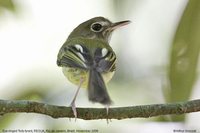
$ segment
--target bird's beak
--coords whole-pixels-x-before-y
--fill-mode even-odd
[[[127,25],[131,23],[131,21],[127,20],[126,21],[122,21],[114,23],[107,29],[111,31],[112,31],[119,28],[120,27]]]

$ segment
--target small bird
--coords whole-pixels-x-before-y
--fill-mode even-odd
[[[78,86],[78,88],[73,99],[71,103],[72,110],[75,117],[77,119],[77,114],[75,102],[77,96],[80,88],[87,88],[89,101],[93,102],[97,102],[102,104],[106,106],[107,112],[108,113],[109,106],[111,105],[112,101],[108,93],[106,88],[106,84],[110,81],[114,74],[116,70],[116,56],[112,48],[110,47],[109,42],[113,31],[118,28],[125,25],[129,24],[130,20],[113,23],[109,20],[103,17],[95,17],[84,22],[77,26],[71,33],[66,41],[60,49],[57,58],[57,65],[62,68],[64,74],[70,82]]]

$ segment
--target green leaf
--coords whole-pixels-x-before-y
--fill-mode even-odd
[[[200,1],[198,0],[190,0],[187,5],[179,24],[176,33],[172,47],[171,52],[170,65],[169,72],[170,86],[170,90],[168,98],[168,101],[171,102],[186,101],[190,98],[197,75],[197,69],[198,61],[200,46]],[[176,116],[172,117],[173,122],[174,121],[184,121],[185,117],[184,115],[180,115],[182,116]]]

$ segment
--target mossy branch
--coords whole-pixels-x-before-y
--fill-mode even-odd
[[[145,105],[137,106],[123,107],[111,108],[110,107],[109,112],[108,116],[106,113],[106,109],[104,108],[77,108],[78,118],[87,120],[102,119],[116,119],[121,120],[119,119],[134,118],[146,118],[158,116],[163,115],[178,115],[187,113],[196,112],[200,111],[200,100],[198,99],[199,100],[195,100],[184,102],[173,103],[167,104],[159,104]],[[54,118],[65,118],[63,117],[73,118],[74,116],[71,107],[58,106],[49,104],[36,102],[32,101],[18,100],[0,100],[0,115],[2,115],[10,113],[35,113],[42,114],[53,117]]]

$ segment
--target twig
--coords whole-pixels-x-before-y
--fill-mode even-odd
[[[167,104],[157,104],[147,105],[135,106],[125,107],[111,108],[109,109],[109,113],[107,116],[105,108],[77,108],[78,117],[77,118],[88,120],[101,119],[116,119],[121,120],[119,119],[134,118],[146,118],[158,116],[163,115],[171,115],[173,114],[178,115],[187,113],[196,112],[200,111],[200,100],[198,99],[199,100],[195,100],[184,102],[173,103]],[[58,106],[54,105],[50,105],[45,103],[41,103],[32,101],[18,100],[0,100],[0,115],[2,115],[10,113],[21,113],[19,112],[26,113],[35,113],[42,114],[50,116],[54,118],[62,118],[67,117],[71,118],[74,117],[71,107]]]

